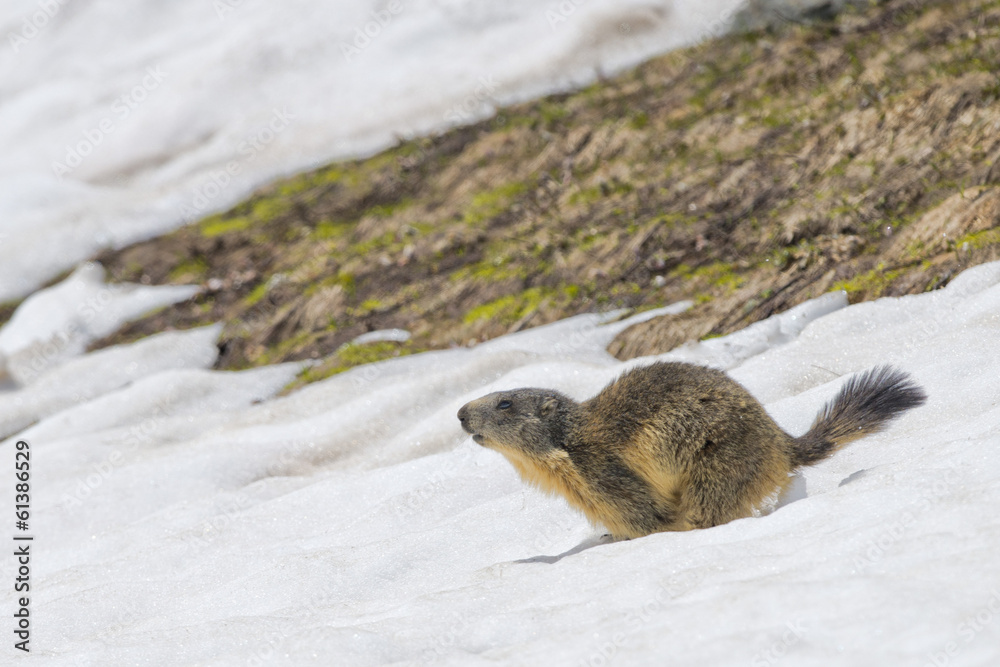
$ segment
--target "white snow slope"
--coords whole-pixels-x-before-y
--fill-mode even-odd
[[[367,0],[138,0],[124,4],[91,0],[6,0],[0,4],[0,292],[0,301],[27,295],[44,282],[103,248],[152,237],[236,203],[263,182],[338,158],[365,154],[390,145],[397,137],[434,131],[486,117],[498,106],[591,80],[597,71],[612,72],[723,29],[740,0]]]
[[[7,424],[38,420],[0,444],[10,466],[17,439],[30,442],[32,503],[31,648],[39,665],[774,665],[1000,665],[1000,375],[1000,262],[969,269],[940,291],[844,307],[842,295],[832,294],[730,336],[679,349],[660,358],[698,360],[724,367],[765,403],[768,410],[790,433],[801,433],[849,375],[884,362],[906,369],[929,394],[929,403],[800,475],[797,498],[768,514],[709,529],[610,543],[563,503],[524,486],[504,458],[466,439],[454,414],[463,403],[489,391],[528,385],[554,387],[582,400],[641,358],[623,365],[603,351],[608,339],[629,322],[601,325],[596,316],[581,316],[465,349],[423,354],[358,368],[281,398],[271,398],[297,369],[291,365],[234,373],[201,370],[211,343],[210,329],[88,354],[1,395]],[[99,355],[111,355],[88,374],[75,373],[78,404],[41,400],[62,390],[51,374]],[[5,558],[1,575],[7,641],[11,643],[14,559]],[[12,473],[6,472],[1,513],[13,515]],[[11,337],[32,323],[21,317],[0,332]],[[135,381],[122,383],[121,368],[134,368]]]

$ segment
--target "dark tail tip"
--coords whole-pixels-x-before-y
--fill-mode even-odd
[[[841,389],[831,403],[827,404],[808,433],[797,439],[793,459],[793,465],[811,465],[828,456],[839,447],[855,439],[881,430],[887,423],[900,414],[925,402],[927,397],[923,390],[904,372],[887,365],[881,365],[850,378]]]
[[[846,382],[832,403],[825,407],[822,419],[833,420],[851,420],[853,428],[871,432],[876,431],[891,419],[905,411],[923,404],[928,399],[923,390],[913,382],[909,374],[887,365],[881,365],[853,377]]]

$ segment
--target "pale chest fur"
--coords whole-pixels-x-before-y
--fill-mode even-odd
[[[613,498],[608,498],[583,477],[565,450],[554,450],[542,457],[530,457],[518,450],[503,448],[501,451],[517,471],[524,481],[548,493],[565,498],[571,506],[582,512],[593,525],[606,527],[616,538],[637,537],[641,534],[616,505]]]

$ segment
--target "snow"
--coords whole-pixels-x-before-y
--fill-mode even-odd
[[[0,61],[0,301],[27,296],[0,335],[0,448],[31,442],[31,608],[33,662],[45,665],[684,665],[1000,665],[1000,405],[1000,262],[969,269],[935,292],[850,306],[835,292],[728,336],[683,346],[661,357],[716,365],[747,386],[788,431],[801,434],[849,374],[889,362],[911,373],[930,395],[929,403],[800,475],[793,494],[771,513],[710,529],[611,543],[561,500],[525,487],[505,459],[464,437],[454,413],[466,401],[504,387],[545,386],[583,400],[640,359],[620,363],[604,348],[629,323],[686,309],[690,302],[620,321],[617,314],[581,316],[466,348],[421,354],[357,368],[283,396],[303,363],[232,372],[213,371],[220,325],[158,335],[90,353],[86,346],[148,311],[193,296],[196,287],[105,286],[101,266],[79,263],[99,249],[156,235],[238,201],[260,183],[341,157],[365,155],[405,137],[487,117],[500,105],[578,84],[722,29],[737,0],[573,0],[540,4],[527,0],[290,1],[234,0],[129,3],[11,0],[0,7],[6,42]],[[14,559],[0,559],[3,610],[15,610]],[[344,51],[374,19],[370,43]],[[0,506],[12,511],[13,491],[5,484]],[[44,291],[37,287],[72,268],[70,276]]]
[[[730,665],[987,665],[1000,661],[1000,519],[1000,361],[995,353],[1000,325],[1000,262],[968,269],[939,291],[848,306],[834,293],[739,332],[660,355],[722,366],[760,398],[783,428],[800,434],[849,375],[884,362],[908,371],[929,395],[928,403],[799,475],[797,496],[770,513],[709,529],[612,543],[563,502],[526,487],[501,455],[475,445],[460,429],[454,412],[466,401],[496,389],[544,385],[584,399],[636,361],[620,363],[604,351],[611,337],[636,320],[584,315],[463,349],[421,354],[357,368],[284,396],[276,396],[301,365],[232,372],[207,371],[215,328],[176,333],[75,357],[7,398],[34,392],[20,415],[8,399],[2,423],[37,422],[1,444],[9,450],[18,437],[32,443],[32,645],[38,664],[273,665],[503,664],[632,665],[697,664]],[[67,385],[89,363],[94,370],[79,390]],[[138,363],[130,384],[120,368]],[[78,403],[65,405],[70,390],[82,392]],[[1,576],[14,577],[9,558]]]
[[[848,302],[846,293],[841,291],[827,293],[767,319],[750,325],[743,330],[723,338],[710,339],[684,346],[673,353],[670,358],[677,361],[688,361],[710,365],[723,369],[728,369],[749,358],[765,351],[770,347],[794,340],[811,320],[846,306]]]
[[[387,329],[383,330],[371,331],[356,337],[349,342],[352,344],[364,344],[389,341],[394,342],[405,342],[409,340],[411,335],[408,331],[401,329]]]
[[[22,296],[100,250],[155,236],[234,204],[264,182],[344,157],[369,154],[394,143],[398,137],[429,133],[489,116],[499,106],[590,81],[600,72],[611,73],[725,28],[740,0],[570,0],[547,3],[523,0],[291,0],[278,4],[261,0],[141,0],[123,8],[96,0],[11,0],[0,5],[5,45],[0,51],[0,286],[0,301]]]
[[[167,332],[148,337],[132,344],[109,348],[70,360],[42,374],[25,387],[8,393],[0,407],[0,438],[10,435],[39,419],[69,407],[83,400],[98,396],[155,373],[170,369],[212,367],[219,353],[215,343],[222,326],[210,326],[179,332]]]
[[[83,351],[88,344],[117,330],[122,324],[162,307],[188,299],[200,291],[196,286],[163,286],[149,287],[133,284],[104,284],[104,269],[98,264],[89,262],[80,265],[72,274],[53,288],[35,294],[24,300],[0,332],[0,381],[7,376],[21,384],[29,383],[46,370]]]

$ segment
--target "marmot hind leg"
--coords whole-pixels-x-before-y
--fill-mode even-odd
[[[728,466],[719,461],[704,462],[692,472],[690,484],[685,492],[683,501],[686,511],[679,522],[689,524],[691,528],[707,528],[727,523],[736,519],[750,517],[769,498],[784,490],[792,481],[787,462],[766,460],[750,466],[748,461],[732,462]]]
[[[693,480],[685,496],[687,511],[678,520],[675,525],[677,530],[684,530],[708,528],[723,524],[738,518],[751,515],[748,507],[745,513],[731,503],[733,489],[726,485],[725,480],[711,479],[703,479],[700,483]]]

